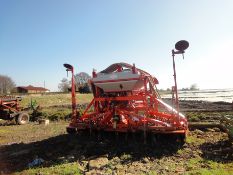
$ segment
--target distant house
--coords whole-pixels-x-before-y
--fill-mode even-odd
[[[49,90],[45,88],[41,87],[35,87],[31,85],[27,86],[21,86],[17,87],[17,92],[20,93],[42,93],[49,92]]]

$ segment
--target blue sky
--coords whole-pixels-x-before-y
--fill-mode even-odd
[[[93,67],[99,71],[116,62],[134,63],[140,68],[156,76],[160,83],[158,88],[170,88],[173,84],[173,77],[171,52],[176,42],[182,39],[188,40],[190,45],[185,54],[185,60],[180,56],[176,57],[178,88],[188,87],[195,82],[201,89],[212,88],[233,88],[233,82],[230,77],[232,70],[233,63],[232,59],[233,41],[233,0],[198,0],[194,1],[176,0],[139,0],[98,0],[94,1],[82,0],[0,0],[0,74],[11,76],[18,86],[28,85],[43,86],[45,81],[46,87],[52,91],[56,91],[60,80],[67,75],[62,63],[69,63],[74,65],[76,73],[82,71],[91,74]]]

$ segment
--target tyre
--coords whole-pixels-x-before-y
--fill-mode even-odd
[[[21,125],[26,124],[29,122],[29,118],[30,118],[28,113],[24,112],[23,112],[19,114],[16,119],[17,124]]]

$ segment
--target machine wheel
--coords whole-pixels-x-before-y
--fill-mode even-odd
[[[29,118],[30,118],[28,113],[24,112],[20,113],[16,118],[16,120],[17,124],[21,125],[26,124],[29,122]]]
[[[73,128],[67,127],[66,130],[68,134],[76,134],[76,132],[77,132],[75,128]]]

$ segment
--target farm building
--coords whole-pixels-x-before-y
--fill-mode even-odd
[[[17,87],[17,92],[20,93],[42,93],[49,92],[49,90],[45,88],[41,87],[35,87],[31,85],[27,86],[21,86]]]

